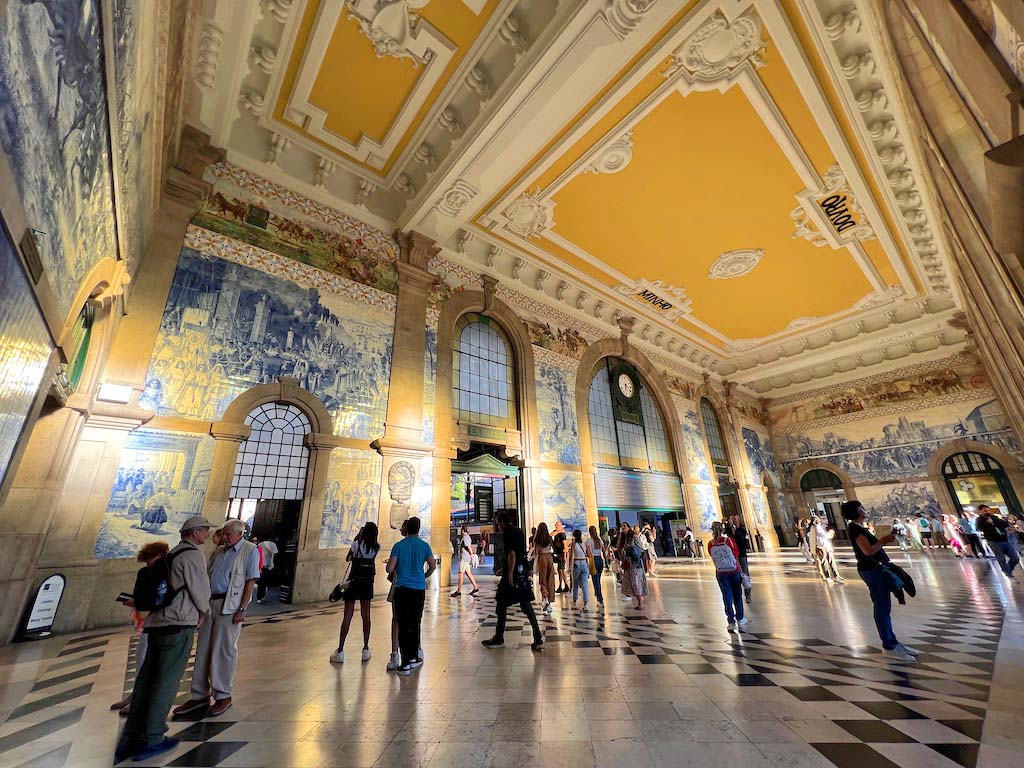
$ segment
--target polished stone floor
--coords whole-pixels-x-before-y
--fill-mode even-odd
[[[389,605],[373,603],[372,661],[360,663],[358,629],[349,638],[349,661],[339,667],[327,663],[337,639],[338,608],[326,604],[252,617],[243,631],[233,707],[219,718],[170,723],[180,746],[145,765],[301,768],[340,766],[522,766],[643,768],[647,766],[922,766],[1024,766],[1024,586],[1007,581],[990,561],[954,561],[948,552],[898,556],[918,583],[918,597],[894,609],[897,635],[923,653],[917,665],[889,663],[880,657],[866,589],[845,561],[846,585],[825,585],[794,551],[752,558],[754,601],[743,633],[729,633],[709,562],[662,563],[645,612],[634,611],[605,577],[606,605],[601,611],[574,612],[567,597],[543,623],[547,643],[543,654],[532,654],[523,618],[513,613],[504,650],[481,648],[494,623],[493,579],[484,578],[482,598],[429,595],[424,624],[425,666],[407,679],[385,671],[389,640]],[[134,646],[129,631],[108,629],[0,648],[0,766],[110,766],[120,721],[108,708],[125,690]]]

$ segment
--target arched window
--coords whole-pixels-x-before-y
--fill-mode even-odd
[[[1002,467],[998,461],[986,455],[975,452],[965,452],[952,455],[943,463],[942,472],[945,477],[957,477],[974,474],[1001,471]]]
[[[720,468],[729,471],[730,463],[718,416],[711,402],[706,398],[702,398],[700,402],[700,409],[708,450],[716,469]]]
[[[457,323],[453,353],[452,405],[455,421],[508,429],[518,429],[513,358],[510,345],[504,332],[486,316],[471,313],[462,316]]]
[[[831,471],[824,469],[816,468],[808,471],[800,478],[800,487],[802,491],[811,491],[817,489],[842,489],[843,485],[841,479]]]
[[[624,404],[616,408],[612,386],[616,386],[612,373],[618,373],[623,363],[615,358],[606,358],[605,364],[596,373],[592,381],[588,398],[588,405],[592,447],[595,463],[599,465],[650,470],[670,473],[675,472],[664,423],[659,409],[642,379],[630,367],[630,372],[638,386],[637,398],[639,406],[633,413]]]
[[[68,356],[67,375],[72,388],[77,389],[82,377],[88,355],[95,312],[91,305],[85,304],[71,332],[69,345],[67,351]]]
[[[313,432],[308,418],[297,406],[284,402],[262,404],[247,415],[245,423],[253,428],[250,437],[240,445],[230,495],[236,499],[298,500],[303,498],[309,453],[304,444],[305,435]]]

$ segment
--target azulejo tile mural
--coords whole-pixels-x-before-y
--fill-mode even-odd
[[[560,521],[570,531],[578,528],[586,529],[586,516],[583,498],[582,477],[579,472],[545,469],[541,470],[541,482],[544,520],[551,526]]]
[[[758,484],[762,482],[763,475],[767,473],[777,489],[781,483],[776,462],[767,433],[748,427],[742,427],[742,433],[745,449],[752,472],[752,481]]]
[[[6,229],[0,219],[0,328],[4,329],[0,341],[0,483],[4,478],[36,397],[42,385],[53,349],[52,340],[33,297],[28,278],[23,270],[13,243],[6,237]]]
[[[771,529],[771,523],[767,501],[764,491],[754,488],[748,490],[748,496],[755,521],[760,530]]]
[[[930,482],[913,482],[879,486],[858,486],[855,490],[856,497],[863,505],[869,519],[876,523],[889,524],[897,517],[904,520],[917,514],[931,515],[942,513]]]
[[[783,463],[788,475],[796,464],[811,458],[820,458],[836,464],[858,484],[925,476],[929,459],[936,448],[954,439],[965,438],[990,443],[1011,453],[1019,453],[1019,446],[1008,427],[1001,407],[996,400],[979,401],[921,409],[897,416],[859,420],[838,426],[808,430],[806,434],[791,434],[778,437],[780,449],[786,451]]]
[[[161,414],[209,421],[219,419],[230,402],[250,387],[273,382],[281,375],[297,377],[301,385],[319,398],[334,418],[335,433],[343,437],[373,439],[382,435],[390,370],[393,309],[365,305],[247,267],[186,248],[181,253],[149,369],[141,404]]]
[[[337,447],[331,450],[326,484],[319,542],[319,549],[329,549],[349,546],[361,527],[368,521],[377,519],[382,460],[376,452]]]
[[[172,546],[179,540],[179,527],[188,517],[201,513],[213,459],[214,439],[210,436],[142,428],[130,434],[126,441],[94,551],[96,558],[103,559],[133,557],[142,545],[157,538],[165,540]]]
[[[562,358],[559,365],[551,361],[556,355],[545,355],[548,361],[543,363],[538,355],[535,367],[537,385],[536,390],[541,460],[563,464],[578,465],[580,461],[580,454],[575,401],[575,365],[566,365],[573,362]]]
[[[697,414],[695,406],[691,403],[687,403],[681,410],[681,427],[689,472],[692,478],[707,482],[711,482],[711,476]]]
[[[434,436],[437,358],[437,328],[436,324],[427,326],[426,333],[424,360],[423,430],[423,442],[429,445],[434,444]]]
[[[102,27],[96,4],[85,0],[9,0],[0,14],[0,143],[7,154],[31,225],[40,232],[37,239],[41,261],[54,288],[61,313],[66,315],[82,280],[99,259],[116,255],[101,37]]]
[[[696,512],[701,532],[710,532],[712,523],[720,518],[717,494],[714,488],[710,485],[696,484],[691,487],[697,508]]]

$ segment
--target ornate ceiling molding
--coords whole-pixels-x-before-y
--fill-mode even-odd
[[[692,301],[686,296],[684,288],[667,285],[664,281],[660,280],[651,281],[641,277],[632,284],[623,284],[616,286],[615,291],[621,295],[630,296],[638,303],[652,311],[656,316],[670,321],[674,321],[692,311]]]
[[[581,173],[610,174],[618,173],[626,168],[632,159],[634,142],[632,136],[633,130],[629,129],[621,137],[602,147],[592,154],[590,162],[582,168]]]
[[[428,63],[434,55],[427,40],[420,40],[420,29],[422,19],[412,11],[426,6],[431,0],[346,0],[348,18],[356,20],[362,33],[371,43],[377,56],[411,60],[414,67]]]
[[[538,238],[554,225],[552,213],[555,204],[550,200],[543,197],[541,191],[536,191],[526,193],[507,207],[502,214],[506,221],[506,226],[509,231],[524,238]]]
[[[671,78],[683,71],[695,80],[713,82],[728,80],[743,66],[749,63],[756,68],[764,65],[761,55],[765,48],[761,35],[761,20],[753,11],[729,22],[721,12],[716,12],[674,52],[671,63],[661,74],[666,78]]]
[[[869,241],[875,238],[875,234],[862,208],[858,203],[841,168],[834,164],[826,172],[822,180],[822,188],[818,190],[806,190],[796,196],[800,204],[790,214],[795,226],[793,237],[807,239],[816,247],[830,246],[835,249],[857,242]]]
[[[738,249],[723,253],[713,262],[709,270],[708,277],[714,279],[728,279],[740,277],[750,273],[757,265],[764,256],[764,249]]]

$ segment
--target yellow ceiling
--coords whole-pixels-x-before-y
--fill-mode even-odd
[[[741,88],[735,87],[723,92],[672,93],[633,127],[633,156],[627,168],[615,174],[578,174],[549,197],[554,203],[552,232],[560,241],[543,237],[529,241],[557,263],[565,262],[612,288],[621,284],[616,272],[630,279],[658,280],[685,289],[693,314],[678,320],[688,331],[720,347],[728,339],[752,339],[785,331],[792,320],[851,312],[854,304],[873,290],[868,278],[850,250],[814,247],[808,240],[793,237],[795,226],[790,215],[806,186]],[[837,162],[801,91],[765,31],[764,65],[755,73],[815,171],[821,176]],[[526,167],[508,186],[530,177],[529,189],[545,192],[572,166],[614,135],[617,126],[665,82],[661,74],[668,61],[652,70],[621,98],[587,131],[539,172]],[[764,257],[749,275],[725,280],[708,278],[709,267],[722,252],[745,248],[764,248]],[[862,243],[863,252],[885,285],[899,284],[898,274],[879,240]],[[615,82],[627,74],[624,67]]]
[[[410,60],[376,55],[369,39],[361,32],[358,22],[344,12],[335,27],[310,94],[310,102],[326,112],[325,129],[354,144],[364,135],[377,141],[382,141],[425,69],[424,65],[414,66]],[[381,172],[387,173],[429,111],[498,5],[500,0],[488,0],[480,14],[476,14],[461,0],[433,0],[415,12],[457,47],[454,55]],[[322,0],[311,0],[305,8],[288,61],[274,116],[312,141],[335,151],[340,149],[311,135],[285,118],[285,111],[310,40]]]

